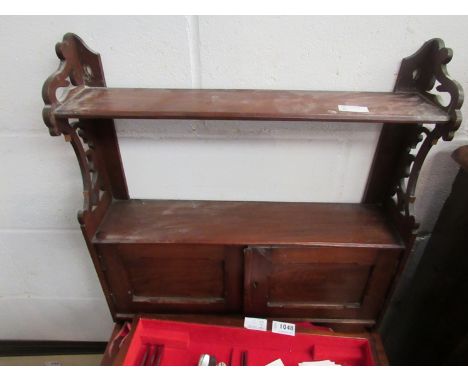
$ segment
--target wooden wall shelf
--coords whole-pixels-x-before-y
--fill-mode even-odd
[[[452,58],[452,51],[439,39],[428,40],[415,54],[403,59],[393,92],[341,92],[254,90],[119,89],[107,88],[99,55],[93,52],[75,34],[66,34],[56,48],[61,64],[43,86],[44,111],[43,116],[51,135],[64,135],[75,150],[83,179],[84,205],[78,216],[82,230],[112,314],[116,321],[127,320],[139,314],[173,313],[196,314],[200,313],[284,317],[323,323],[351,330],[375,329],[412,246],[417,226],[412,209],[419,172],[431,147],[441,139],[450,140],[461,123],[462,90],[459,84],[448,76],[446,66]],[[117,118],[273,120],[384,123],[362,202],[357,204],[317,203],[132,200],[129,195],[113,120]],[[366,112],[342,111],[339,105],[367,108]],[[450,101],[444,105],[437,95],[442,92],[448,93]],[[62,87],[66,90],[63,97],[56,96]]]
[[[115,201],[110,207],[93,240],[94,244],[115,243],[163,243],[196,244],[259,245],[302,245],[395,248],[404,248],[394,228],[389,224],[381,207],[359,204],[313,203],[248,202],[210,201],[142,200],[129,200],[127,201]]]
[[[313,121],[400,123],[436,123],[447,122],[451,119],[446,111],[422,95],[414,92],[389,93],[379,92],[337,92],[258,90],[216,90],[97,88],[82,87],[74,90],[72,96],[54,110],[56,118],[104,118],[179,119],[259,120]],[[367,107],[368,112],[339,111],[339,105]]]

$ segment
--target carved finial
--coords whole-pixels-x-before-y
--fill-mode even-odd
[[[56,44],[55,50],[60,62],[58,69],[47,79],[42,88],[42,95],[45,105],[43,111],[43,120],[48,127],[51,135],[55,136],[68,133],[69,128],[68,121],[57,119],[53,113],[56,108],[72,94],[86,86],[101,87],[105,85],[100,56],[88,48],[81,38],[71,32],[64,35],[62,42]],[[68,90],[64,97],[58,96],[58,92],[63,89]]]
[[[68,33],[63,36],[63,41],[56,44],[55,50],[60,62],[58,69],[47,79],[42,88],[42,95],[45,105],[43,111],[43,118],[52,136],[63,134],[65,138],[73,147],[79,163],[83,181],[83,187],[84,205],[83,210],[79,214],[79,219],[82,224],[84,218],[94,210],[100,201],[102,191],[107,189],[102,179],[101,166],[95,147],[91,131],[87,131],[86,121],[80,121],[72,123],[66,118],[56,118],[54,110],[74,94],[87,86],[96,87],[105,87],[105,82],[99,54],[92,52],[76,34]],[[60,97],[59,91],[64,89],[68,91]]]
[[[453,52],[451,48],[446,48],[443,40],[436,38],[428,41],[415,53],[407,58],[403,59],[395,87],[396,92],[414,91],[418,92],[446,111],[450,117],[450,121],[444,124],[440,134],[444,140],[451,140],[462,122],[461,108],[464,97],[463,90],[460,84],[449,76],[446,65],[452,60]],[[446,93],[450,96],[450,101],[445,105],[438,94],[434,91]]]

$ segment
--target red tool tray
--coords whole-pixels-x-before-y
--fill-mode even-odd
[[[224,362],[228,365],[237,366],[242,364],[242,353],[245,353],[245,366],[263,366],[279,358],[287,366],[297,365],[301,362],[310,361],[330,360],[340,365],[375,365],[370,344],[367,338],[348,337],[329,334],[316,334],[298,333],[294,336],[283,335],[270,332],[255,331],[242,328],[144,318],[140,318],[135,323],[132,330],[128,336],[122,343],[121,365],[140,365],[151,360],[151,365],[159,359],[158,364],[162,366],[184,366],[197,365],[200,355],[205,353],[216,357],[217,362]]]

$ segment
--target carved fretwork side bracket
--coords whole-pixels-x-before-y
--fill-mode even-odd
[[[69,32],[63,37],[63,41],[56,44],[56,53],[60,61],[59,67],[45,82],[42,89],[42,95],[45,105],[43,111],[43,118],[52,136],[64,135],[66,141],[70,142],[75,152],[80,168],[83,181],[83,188],[84,202],[83,209],[78,215],[80,222],[87,232],[91,236],[113,196],[124,199],[129,198],[113,123],[111,120],[86,120],[72,121],[67,118],[57,118],[53,111],[69,97],[81,91],[87,86],[102,87],[106,86],[101,62],[100,55],[90,50],[79,37]],[[105,163],[111,157],[114,163]]]
[[[445,140],[449,140],[453,138],[455,132],[461,124],[462,118],[460,109],[463,103],[463,90],[460,84],[449,76],[446,66],[451,60],[453,56],[453,52],[450,48],[446,48],[444,42],[440,39],[433,39],[428,41],[414,54],[402,60],[402,62],[395,86],[394,92],[417,91],[435,104],[439,106],[449,114],[450,118],[449,122],[440,125],[440,136]],[[445,106],[440,94],[433,94],[434,90],[441,93],[446,93],[450,98],[450,100]]]
[[[449,122],[428,126],[424,125],[400,126],[401,129],[410,129],[402,136],[404,140],[400,142],[404,147],[390,191],[390,198],[389,203],[392,207],[395,217],[405,232],[403,236],[410,237],[418,227],[414,217],[413,207],[415,200],[416,185],[420,171],[426,157],[432,146],[436,144],[440,138],[451,140],[462,122],[461,108],[463,101],[463,91],[460,85],[448,75],[446,65],[452,60],[452,49],[446,48],[442,39],[432,39],[424,44],[416,53],[402,61],[395,87],[395,92],[416,91],[446,111],[450,118]],[[445,93],[450,97],[450,101],[444,104],[442,97],[434,91]]]
[[[81,91],[85,86],[102,87],[106,86],[101,63],[100,55],[89,49],[79,37],[71,33],[67,33],[63,38],[63,41],[56,44],[56,54],[60,60],[60,64],[58,68],[45,82],[42,89],[42,95],[45,105],[43,112],[43,118],[52,136],[69,133],[68,121],[55,118],[53,110],[61,104],[62,99],[71,94]],[[61,98],[58,93],[61,91],[67,92]]]
[[[72,132],[64,136],[69,140],[74,150],[79,163],[83,181],[83,197],[84,199],[83,210],[78,213],[79,222],[84,224],[87,215],[93,213],[99,206],[102,199],[110,201],[111,197],[109,189],[109,182],[107,178],[107,174],[103,167],[104,165],[95,144],[95,138],[93,134],[91,126],[84,121],[81,121],[71,124]]]
[[[58,107],[70,97],[83,90],[87,87],[106,87],[100,55],[90,50],[79,37],[71,33],[67,33],[63,38],[62,42],[56,43],[56,52],[60,62],[58,69],[47,79],[42,88],[42,95],[45,105],[43,111],[43,118],[52,136],[64,135],[66,141],[70,142],[76,155],[81,172],[83,184],[83,209],[78,212],[78,219],[93,262],[102,285],[111,312],[115,317],[115,306],[107,281],[105,270],[102,266],[100,256],[92,242],[96,230],[103,219],[113,199],[128,199],[129,197],[114,124],[112,119],[102,119],[96,120],[90,119],[70,120],[66,118],[58,118],[54,112]]]

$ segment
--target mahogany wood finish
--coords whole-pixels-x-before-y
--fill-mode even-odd
[[[118,354],[120,349],[119,346],[116,346],[117,337],[119,333],[122,329],[123,325],[122,323],[115,323],[113,330],[106,347],[103,356],[101,360],[101,366],[111,366],[115,360],[115,359]]]
[[[120,244],[116,245],[100,245],[97,250],[101,255],[113,294],[118,315],[123,317],[141,312],[206,312],[219,313],[240,312],[242,308],[242,249],[238,247],[214,245],[178,245],[168,244],[152,245],[140,244],[136,245]]]
[[[61,62],[57,71],[50,76],[43,88],[44,109],[43,116],[51,135],[63,135],[75,150],[83,178],[84,205],[78,219],[114,319],[122,322],[144,313],[219,313],[236,315],[253,314],[328,323],[355,330],[366,327],[375,328],[405,258],[411,249],[417,227],[412,209],[418,175],[428,151],[440,138],[451,139],[461,122],[462,88],[447,75],[446,65],[453,55],[440,39],[430,40],[415,54],[403,60],[393,93],[348,92],[237,90],[112,89],[106,87],[99,55],[93,52],[75,34],[66,34],[55,50]],[[384,125],[376,151],[362,204],[130,200],[113,122],[115,118],[276,120],[305,121],[380,122]],[[339,111],[339,105],[368,107],[369,113]],[[451,98],[445,105],[436,95],[445,91]]]
[[[61,43],[57,43],[55,49],[60,62],[59,68],[47,79],[42,88],[42,95],[45,105],[42,115],[51,135],[56,136],[63,134],[66,141],[71,143],[77,157],[83,181],[83,192],[84,200],[83,209],[78,212],[78,219],[88,248],[112,314],[116,315],[111,292],[94,246],[91,244],[91,240],[113,198],[124,200],[129,198],[127,186],[113,121],[112,119],[72,121],[68,119],[55,118],[54,111],[61,103],[60,90],[66,89],[68,97],[77,89],[84,86],[102,87],[106,86],[104,75],[99,54],[90,50],[79,37],[71,33],[66,33]]]
[[[380,207],[373,205],[351,204],[306,203],[258,202],[198,201],[154,200],[130,200],[128,201],[115,201],[110,207],[93,240],[94,244],[111,243],[163,243],[252,245],[277,245],[281,244],[300,245],[349,246],[381,248],[404,248],[397,233],[388,222]]]
[[[395,93],[371,92],[282,91],[272,90],[204,90],[182,89],[157,89],[103,88],[83,87],[76,92],[66,101],[54,110],[54,115],[58,118],[125,118],[168,119],[280,120],[321,121],[424,123],[448,122],[451,118],[441,107],[415,92]],[[339,111],[338,105],[365,106],[369,109],[368,113]]]
[[[415,230],[418,226],[414,218],[413,206],[415,199],[416,186],[420,170],[431,147],[437,143],[440,138],[450,141],[461,124],[462,118],[460,109],[463,103],[463,90],[460,84],[448,76],[446,65],[452,60],[453,53],[451,49],[447,48],[441,39],[433,39],[428,41],[413,55],[403,59],[394,90],[395,93],[417,92],[444,110],[451,117],[444,123],[434,122],[432,126],[427,124],[419,123],[402,132],[398,130],[396,124],[384,124],[381,137],[376,152],[366,192],[363,198],[363,203],[384,203],[389,210],[389,214],[400,229],[404,240],[410,245]],[[449,97],[449,101],[445,104],[439,93],[444,93]],[[391,179],[390,182],[384,178]]]
[[[266,316],[317,317],[324,322],[328,319],[351,319],[374,323],[385,297],[390,282],[398,265],[399,250],[378,250],[380,249],[313,247],[304,248],[286,247],[250,247],[245,250],[245,290],[244,309],[247,314]]]
[[[436,38],[428,41],[414,54],[402,60],[394,89],[395,93],[401,93],[415,91],[445,110],[450,117],[449,121],[445,123],[425,124],[415,124],[409,129],[398,129],[399,125],[391,124],[384,124],[379,142],[375,154],[365,193],[363,197],[363,203],[381,203],[384,207],[389,218],[397,228],[402,239],[405,243],[405,250],[399,265],[399,269],[393,283],[390,293],[393,291],[412,248],[418,226],[414,214],[415,191],[420,171],[426,157],[430,150],[440,139],[451,140],[462,122],[461,107],[463,103],[464,95],[461,85],[449,76],[446,65],[450,62],[453,56],[453,52],[450,48],[446,48],[444,42],[440,39]],[[443,102],[442,93],[448,97],[448,101]]]

